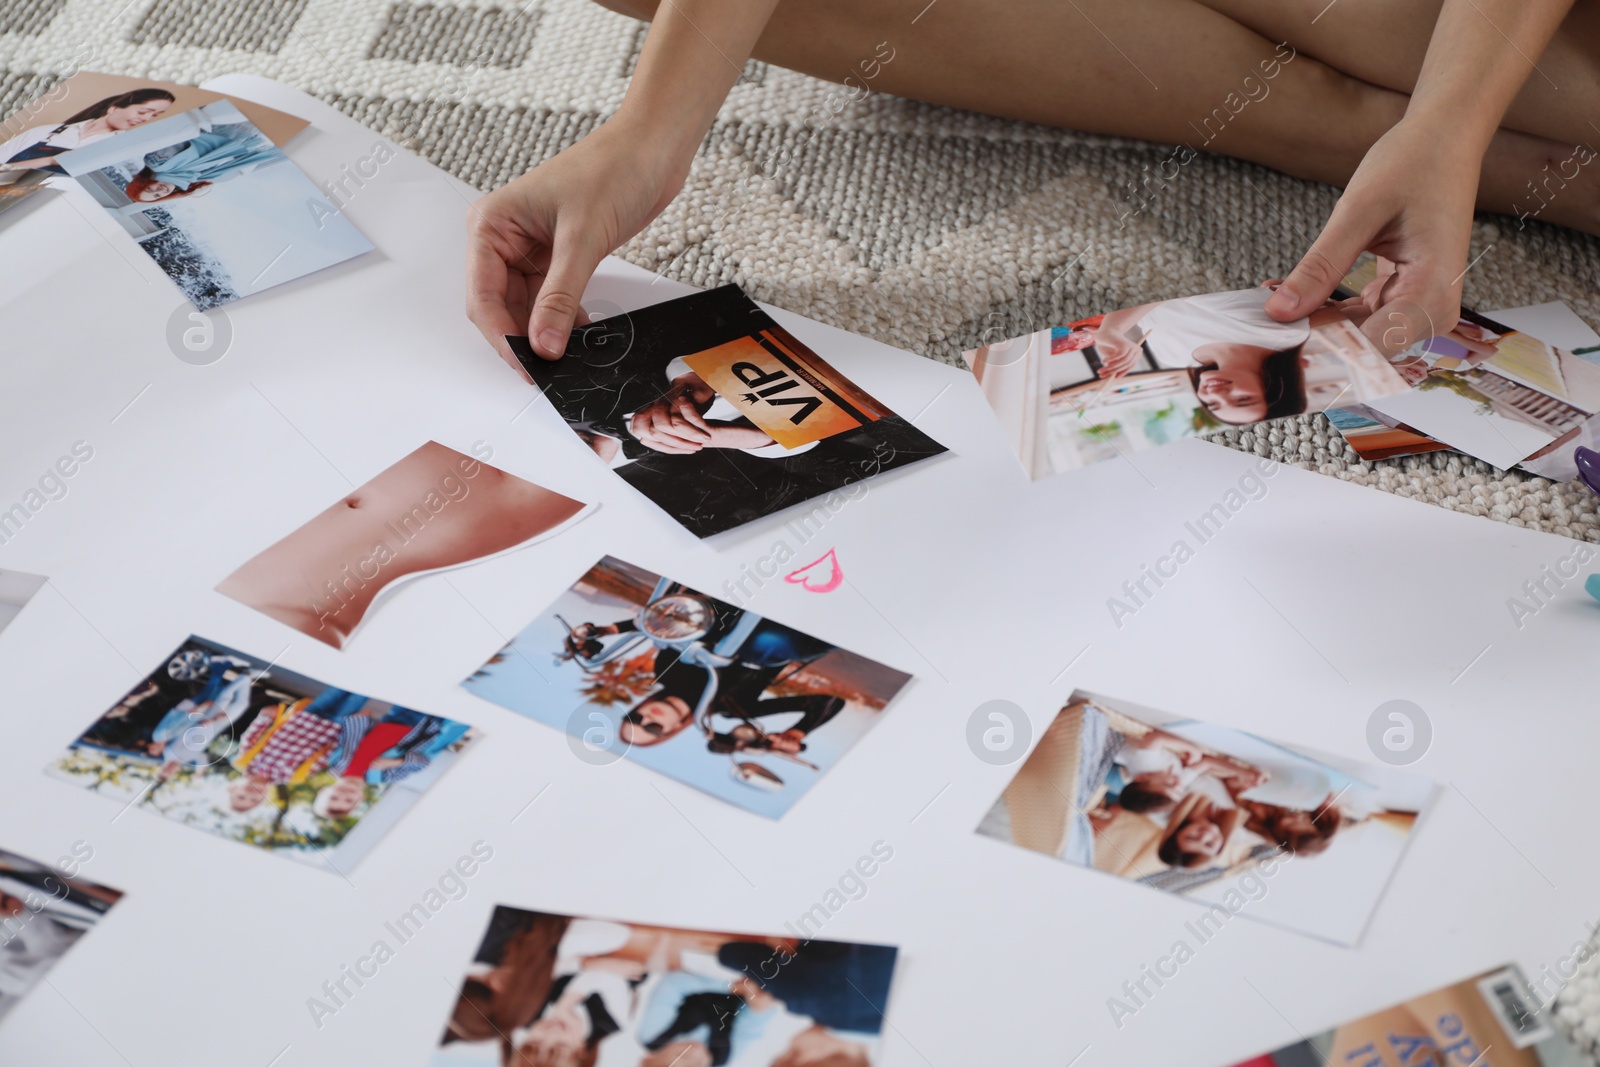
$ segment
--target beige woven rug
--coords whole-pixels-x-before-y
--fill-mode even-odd
[[[835,86],[753,62],[732,94],[677,203],[621,253],[632,262],[699,286],[734,281],[761,299],[944,361],[976,343],[1147,300],[1245,286],[1288,272],[1331,208],[1336,191],[1234,161],[1201,156],[1143,208],[1125,190],[1170,149],[1029,126],[874,95],[850,104]],[[192,83],[232,71],[263,74],[314,93],[482,189],[498,186],[582,136],[619,103],[642,40],[642,26],[581,0],[415,3],[398,0],[0,0],[0,113],[7,113],[73,67]],[[1510,523],[1600,542],[1600,498],[1582,488],[1502,472],[1450,452],[1372,464],[1358,460],[1320,414],[1222,435],[1226,444],[1354,482]],[[1465,301],[1484,310],[1561,299],[1600,327],[1600,241],[1537,224],[1486,218],[1477,223]],[[1558,1012],[1590,1052],[1600,1048],[1600,959],[1567,986]]]

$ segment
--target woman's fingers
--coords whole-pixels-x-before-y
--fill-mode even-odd
[[[578,223],[557,226],[552,243],[548,270],[539,284],[528,327],[528,334],[535,351],[545,359],[559,359],[564,353],[573,327],[583,313],[581,297],[594,271],[606,253],[590,228]]]
[[[520,334],[524,328],[508,307],[508,290],[510,274],[503,256],[487,242],[474,235],[469,237],[467,272],[467,316],[503,359],[527,380],[532,381],[505,341],[506,336]]]
[[[1346,206],[1346,201],[1341,199],[1325,228],[1290,274],[1273,292],[1265,304],[1266,314],[1279,321],[1289,321],[1307,316],[1326,302],[1356,260],[1376,238],[1380,224],[1374,224]]]
[[[1460,317],[1458,279],[1444,280],[1439,269],[1416,262],[1400,262],[1376,296],[1379,306],[1361,327],[1364,334],[1386,358],[1393,359],[1414,345],[1454,329]]]

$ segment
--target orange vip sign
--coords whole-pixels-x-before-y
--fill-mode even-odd
[[[757,334],[745,337],[685,357],[687,365],[745,417],[788,450],[856,428],[883,417],[888,410],[784,331],[764,330]]]

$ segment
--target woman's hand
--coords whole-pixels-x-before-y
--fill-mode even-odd
[[[1462,281],[1465,274],[1482,153],[1472,145],[1460,143],[1427,119],[1409,116],[1401,120],[1373,145],[1349,182],[1325,228],[1300,263],[1266,303],[1267,314],[1282,322],[1302,317],[1321,307],[1362,252],[1369,251],[1392,262],[1394,270],[1364,294],[1371,313],[1360,328],[1384,356],[1393,357],[1416,343],[1454,328],[1459,318]]]
[[[687,172],[688,157],[654,148],[652,140],[618,115],[574,145],[475,203],[468,222],[467,311],[469,318],[510,365],[526,376],[503,337],[525,333],[539,356],[553,360],[563,355],[573,326],[588,322],[579,301],[593,272],[603,258],[648,225],[675,196]]]

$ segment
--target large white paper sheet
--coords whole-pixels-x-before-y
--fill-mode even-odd
[[[902,963],[883,1044],[883,1064],[1221,1064],[1514,958],[1537,980],[1585,939],[1600,902],[1600,852],[1588,847],[1592,751],[1600,744],[1591,673],[1600,610],[1573,581],[1575,542],[1463,516],[1194,441],[1036,484],[1026,480],[971,376],[775,309],[785,327],[951,450],[949,459],[872,480],[866,493],[822,512],[783,513],[701,544],[607,474],[534,391],[497,359],[462,315],[464,225],[472,191],[404,153],[341,200],[379,252],[227,307],[231,347],[210,366],[177,359],[166,338],[178,297],[108,245],[63,197],[8,227],[0,269],[8,336],[0,501],[10,501],[80,438],[95,455],[0,553],[2,565],[52,577],[0,644],[9,718],[0,758],[0,809],[13,814],[7,848],[52,857],[82,838],[96,849],[84,875],[126,889],[127,901],[0,1029],[0,1062],[21,1064],[422,1063],[437,1042],[465,960],[495,903],[708,929],[776,932],[814,907],[877,841],[894,849],[864,893],[829,911],[823,938],[899,945]],[[1199,908],[983,839],[972,830],[1016,769],[977,756],[968,723],[987,700],[1014,702],[1034,738],[1078,686],[1365,761],[1369,717],[1386,700],[1414,701],[1432,721],[1432,745],[1412,769],[1442,785],[1358,949],[1344,949],[1261,924],[1229,923],[1138,1008],[1115,1021],[1107,1003],[1171,949]],[[776,825],[623,761],[597,766],[577,757],[563,736],[470,695],[457,684],[605,551],[721,595],[738,582],[756,610],[916,676],[886,720]],[[253,854],[45,779],[43,764],[184,635],[197,632],[353,691],[380,692],[482,728],[485,736],[346,880]],[[602,506],[570,534],[406,590],[342,653],[295,635],[211,589],[253,551],[430,438],[463,450],[483,441],[502,469]],[[314,118],[290,154],[319,183],[370,157],[378,136],[312,99],[256,78],[224,78],[215,87]],[[603,310],[640,307],[687,289],[609,259],[586,297]],[[804,563],[834,549],[846,580],[826,594],[787,581],[769,564],[783,543]],[[328,1017],[307,1005],[382,940],[395,952]],[[386,926],[421,904],[426,917],[400,943]],[[440,880],[469,854],[476,873],[445,895]]]

